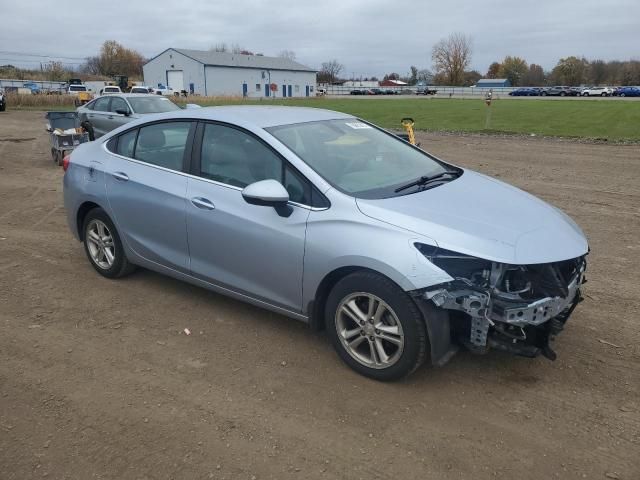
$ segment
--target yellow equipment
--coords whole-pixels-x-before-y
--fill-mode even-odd
[[[415,137],[414,133],[413,126],[415,122],[412,118],[407,117],[402,119],[401,120],[401,124],[404,129],[407,133],[408,138],[408,142],[413,145],[416,145]]]

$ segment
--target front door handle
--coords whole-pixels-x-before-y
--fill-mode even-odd
[[[128,175],[123,172],[114,172],[112,175],[115,179],[121,181],[125,182],[129,180],[129,179]]]
[[[208,210],[214,210],[215,208],[214,204],[209,200],[205,198],[201,197],[195,197],[191,199],[191,203],[198,208]]]

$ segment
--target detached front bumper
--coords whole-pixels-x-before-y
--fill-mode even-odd
[[[450,313],[450,338],[453,343],[462,344],[474,353],[485,353],[491,348],[522,356],[531,357],[542,355],[554,361],[557,356],[550,346],[550,341],[561,332],[576,306],[582,299],[580,288],[585,281],[584,276],[586,264],[584,263],[566,287],[566,295],[542,298],[528,303],[515,299],[493,294],[489,290],[478,289],[467,284],[454,282],[424,292],[419,300],[425,303],[429,303]],[[435,364],[443,364],[452,355],[448,354],[445,359],[432,358]],[[452,349],[439,346],[434,351],[449,351]]]

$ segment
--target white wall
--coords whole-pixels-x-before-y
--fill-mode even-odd
[[[194,82],[194,92],[203,95],[205,94],[204,69],[202,64],[194,60],[171,49],[169,49],[143,66],[144,84],[156,88],[158,84],[167,85],[167,71],[174,70],[183,70],[184,89],[189,91],[189,84]]]
[[[274,83],[279,87],[275,95],[278,99],[283,96],[282,85],[291,85],[291,97],[306,97],[306,87],[314,88],[308,95],[315,96],[316,72],[306,72],[269,70],[242,68],[207,66],[205,70],[207,96],[243,96],[243,83],[247,83],[247,97],[252,98],[265,97],[265,84]]]

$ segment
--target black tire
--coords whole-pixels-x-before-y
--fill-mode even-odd
[[[51,155],[53,162],[57,163],[57,151],[53,148],[51,148]]]
[[[85,252],[90,263],[98,273],[107,278],[113,279],[125,276],[133,272],[136,267],[127,260],[120,237],[115,226],[105,211],[100,208],[94,208],[87,213],[83,223],[82,234]],[[93,220],[101,222],[106,226],[113,240],[114,259],[112,265],[108,268],[102,267],[95,262],[89,250],[89,243],[87,239],[88,229]]]
[[[87,132],[88,132],[90,141],[94,141],[95,139],[95,134],[94,129],[92,125],[89,121],[85,121],[81,123],[81,127]]]
[[[4,104],[0,104],[0,112],[4,112],[6,109],[6,104],[2,103]]]
[[[343,361],[355,371],[370,378],[381,381],[391,381],[400,379],[409,375],[417,369],[425,360],[428,350],[428,338],[425,324],[422,316],[416,304],[400,287],[387,278],[374,272],[361,270],[353,273],[338,281],[331,291],[326,302],[325,315],[326,330],[336,351]],[[404,335],[404,342],[401,352],[393,364],[383,368],[375,368],[367,366],[355,359],[342,343],[338,331],[338,309],[342,301],[357,293],[371,294],[382,300],[394,313]],[[358,334],[364,336],[366,341],[367,334],[362,331]]]
[[[55,153],[54,160],[57,166],[62,166],[64,157],[64,153],[65,152],[56,150]]]
[[[604,92],[602,93],[601,94],[602,97],[606,97],[608,95]]]
[[[561,96],[563,97],[567,95],[566,94],[565,92],[561,92],[560,95]]]
[[[627,95],[624,93],[619,94],[620,97],[624,97]]]

